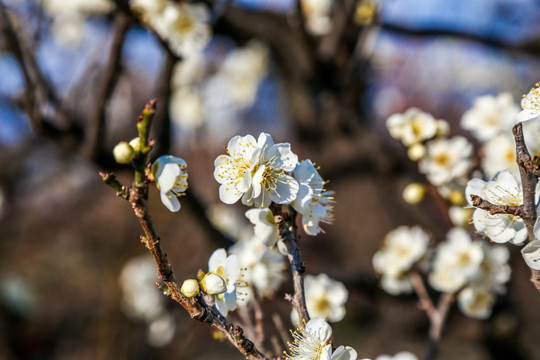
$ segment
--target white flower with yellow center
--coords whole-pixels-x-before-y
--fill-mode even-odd
[[[427,155],[419,161],[419,169],[434,186],[441,186],[449,182],[466,174],[470,167],[471,163],[470,157],[473,149],[472,144],[465,138],[460,135],[450,139],[440,139],[431,141],[427,143]]]
[[[268,134],[262,132],[256,142],[252,135],[233,137],[229,142],[227,148],[228,155],[220,155],[214,162],[215,167],[214,176],[220,185],[219,194],[221,200],[227,204],[232,204],[242,198],[242,203],[249,206],[253,205],[257,207],[266,208],[273,202],[279,204],[289,204],[296,198],[299,186],[297,181],[289,174],[295,167],[298,161],[297,156],[290,149],[290,144],[286,143],[274,144],[272,137]]]
[[[466,197],[470,205],[473,205],[471,195],[477,195],[495,205],[503,205],[518,206],[522,205],[523,201],[521,185],[510,171],[505,170],[497,173],[491,180],[487,182],[479,178],[475,178],[469,181],[466,188]],[[476,208],[473,214],[473,223],[477,231],[482,235],[486,236],[491,240],[498,243],[510,242],[517,245],[522,243],[528,238],[527,230],[522,219],[516,215],[500,214],[492,214],[485,210]]]
[[[479,141],[484,142],[489,140],[501,133],[509,131],[515,122],[514,118],[519,111],[517,104],[514,101],[510,93],[502,93],[496,96],[488,95],[477,98],[474,102],[473,107],[465,112],[461,119],[461,126],[465,129],[471,131]]]
[[[463,313],[471,318],[480,319],[486,319],[492,314],[492,308],[496,298],[494,293],[480,286],[471,286],[463,289],[458,295],[457,300],[458,306]]]
[[[398,277],[410,270],[412,266],[418,262],[426,253],[429,241],[429,235],[419,227],[414,227],[400,226],[386,235],[383,248],[374,255],[373,260],[373,266],[377,272],[386,276],[394,277]]]
[[[483,156],[481,163],[482,168],[488,178],[493,177],[498,172],[502,170],[510,170],[515,176],[519,176],[519,169],[516,160],[516,156],[515,154],[516,148],[514,139],[510,132],[506,133],[503,133],[496,136],[485,143],[482,149]]]
[[[302,215],[302,223],[306,234],[314,236],[323,231],[319,226],[320,221],[328,224],[332,223],[334,219],[333,212],[335,202],[333,191],[327,191],[324,187],[326,183],[319,174],[313,163],[308,159],[298,164],[294,170],[294,175],[300,186],[297,197],[293,204],[294,209]]]
[[[332,335],[332,330],[329,324],[321,318],[313,318],[302,327],[298,327],[295,331],[291,331],[293,338],[293,342],[288,344],[290,354],[285,353],[287,360],[357,360],[357,354],[353,348],[346,346],[341,346],[332,352],[332,345],[329,343]]]
[[[236,255],[231,255],[227,256],[226,250],[221,248],[214,251],[210,258],[208,263],[209,273],[219,275],[225,282],[227,289],[225,293],[222,293],[215,296],[215,305],[219,312],[224,316],[228,315],[228,311],[234,311],[237,307],[237,283],[240,278],[241,269],[239,261]]]
[[[158,158],[152,165],[151,170],[155,179],[157,188],[160,192],[161,201],[170,211],[175,212],[179,210],[181,206],[178,198],[188,189],[188,174],[184,171],[187,165],[183,159],[169,155],[165,155]]]
[[[531,88],[528,94],[524,95],[521,101],[521,107],[524,109],[516,115],[516,121],[524,121],[536,118],[540,115],[540,83],[535,83],[536,88]]]
[[[431,139],[436,135],[438,129],[437,120],[432,115],[417,108],[410,108],[402,114],[401,113],[393,114],[387,119],[386,124],[391,136],[396,139],[401,140],[404,145],[409,146]]]
[[[202,50],[210,40],[211,30],[209,24],[210,16],[207,8],[205,5],[198,3],[197,4],[168,2],[162,12],[151,24],[158,34],[167,41],[172,51],[178,55],[183,57],[187,57]]]
[[[308,275],[304,276],[304,282],[306,305],[308,312],[311,316],[324,318],[331,322],[340,322],[344,317],[346,312],[345,305],[348,298],[348,292],[343,283],[332,279],[326,274],[322,273],[316,276]],[[291,318],[295,323],[300,320],[296,311],[294,309],[291,313]]]
[[[430,286],[439,291],[450,293],[457,291],[473,279],[480,269],[480,266],[484,256],[482,245],[480,242],[473,242],[468,232],[461,228],[452,228],[447,235],[447,240],[438,246],[432,270],[429,275]]]

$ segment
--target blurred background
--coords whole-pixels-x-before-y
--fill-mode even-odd
[[[136,137],[135,120],[151,97],[159,100],[151,136],[158,142],[152,157],[169,153],[187,160],[190,186],[179,213],[171,213],[161,204],[154,188],[150,194],[150,210],[178,279],[194,277],[199,269],[206,270],[208,258],[216,248],[225,246],[231,239],[210,222],[219,200],[217,183],[213,178],[213,162],[233,135],[270,133],[276,142],[289,142],[299,158],[314,160],[336,194],[335,222],[317,237],[301,236],[301,250],[309,275],[323,272],[344,283],[349,291],[346,319],[333,325],[336,342],[354,347],[362,358],[408,350],[423,358],[429,324],[414,295],[391,297],[380,288],[371,262],[386,233],[400,225],[420,225],[441,242],[450,227],[445,209],[435,200],[412,206],[401,199],[404,186],[414,181],[425,182],[403,146],[388,136],[385,119],[414,105],[450,123],[452,134],[460,133],[459,120],[477,96],[510,92],[516,100],[540,79],[540,2],[533,0],[434,0],[330,1],[320,19],[305,9],[325,6],[315,0],[302,5],[293,0],[219,0],[202,2],[209,11],[207,22],[211,32],[196,55],[187,56],[167,40],[124,0],[63,3],[51,0],[0,0],[0,335],[0,359],[233,359],[241,357],[228,343],[213,339],[210,327],[190,319],[185,311],[163,296],[157,301],[174,324],[153,324],[159,340],[152,340],[147,319],[131,310],[124,289],[126,265],[135,259],[143,262],[147,251],[138,239],[142,231],[128,204],[101,182],[97,171],[112,171],[127,185],[131,180],[130,167],[115,164],[111,151],[116,143]],[[456,309],[451,310],[437,359],[540,359],[540,296],[530,282],[518,248],[511,248],[513,272],[506,295],[499,297],[491,317],[484,321],[467,318]],[[288,329],[290,308],[282,295],[292,289],[286,284],[274,298],[262,301],[268,333],[273,331],[272,314],[278,314]],[[242,218],[245,208],[239,203],[228,210]],[[158,293],[149,274],[150,290]]]

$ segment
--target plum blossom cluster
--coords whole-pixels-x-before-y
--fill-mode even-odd
[[[56,38],[66,45],[77,45],[82,39],[87,16],[104,15],[110,12],[114,7],[113,1],[107,0],[94,0],[90,1],[84,0],[73,0],[69,1],[55,0],[44,0],[43,7],[46,13],[52,17],[52,32]]]
[[[400,141],[408,148],[407,152],[410,159],[418,162],[419,170],[438,193],[450,204],[449,213],[454,225],[459,226],[467,221],[469,214],[462,208],[466,203],[463,193],[472,165],[473,145],[464,137],[460,135],[448,138],[450,127],[447,121],[440,119],[435,119],[432,115],[417,108],[410,108],[402,114],[392,114],[385,123],[391,136]],[[422,199],[425,193],[424,186],[415,184],[414,187],[407,188],[404,197],[408,202],[417,203]]]
[[[334,350],[330,341],[332,336],[332,328],[323,318],[312,318],[311,320],[298,327],[295,331],[291,331],[293,342],[288,342],[289,353],[285,353],[287,360],[357,360],[357,352],[352,348],[348,346],[340,346]]]
[[[275,143],[270,135],[266,133],[261,133],[257,140],[251,135],[232,137],[227,146],[227,155],[221,155],[216,158],[214,176],[219,185],[219,197],[225,204],[235,204],[240,198],[244,205],[251,206],[262,209],[267,209],[272,203],[279,204],[290,204],[302,217],[303,228],[308,235],[316,235],[321,232],[320,223],[329,223],[333,221],[334,195],[333,191],[327,191],[315,165],[310,160],[298,161],[298,156],[291,151],[290,143]],[[269,226],[272,220],[267,221],[267,215],[255,216],[249,219],[265,222]],[[268,239],[262,241],[269,244],[273,241]]]
[[[229,133],[238,127],[238,118],[256,102],[259,86],[268,73],[269,57],[267,46],[260,42],[253,40],[241,47],[235,48],[222,55],[219,60],[209,58],[205,53],[195,53],[176,65],[171,80],[171,95],[169,109],[172,121],[185,134],[192,135],[196,131],[217,139],[222,140],[223,133]]]
[[[151,28],[163,39],[167,42],[171,50],[179,56],[184,57],[188,57],[195,53],[199,52],[209,42],[211,35],[211,29],[209,24],[210,18],[209,12],[207,7],[200,3],[177,2],[168,0],[131,0],[130,5],[135,12],[139,13],[141,20]]]
[[[509,280],[511,271],[508,263],[509,253],[507,248],[500,246],[493,246],[477,241],[473,241],[467,231],[462,228],[453,228],[448,232],[446,241],[440,243],[437,247],[429,246],[429,235],[419,227],[409,227],[401,226],[388,234],[382,249],[373,256],[373,264],[376,271],[382,275],[381,284],[384,290],[393,295],[404,293],[410,293],[415,290],[411,281],[411,272],[425,273],[429,283],[432,288],[443,293],[456,294],[459,307],[465,315],[475,318],[484,319],[489,317],[497,295],[506,292],[505,284]]]

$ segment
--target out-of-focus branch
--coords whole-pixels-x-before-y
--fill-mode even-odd
[[[430,323],[427,348],[425,360],[431,360],[435,358],[438,346],[449,310],[455,299],[455,294],[451,293],[446,293],[442,294],[436,308],[434,305],[425,287],[423,279],[417,271],[413,270],[408,276],[419,299],[420,308],[425,311]]]
[[[300,250],[298,246],[298,238],[295,224],[289,213],[282,213],[282,205],[279,205],[272,203],[270,207],[271,210],[274,215],[274,220],[279,233],[280,239],[287,247],[288,255],[288,259],[291,266],[294,290],[294,295],[287,294],[286,298],[293,306],[301,319],[305,320],[306,322],[310,320],[305,301],[304,283],[303,276],[306,265],[300,258]]]
[[[7,46],[7,48],[13,55],[17,61],[21,69],[25,81],[26,89],[23,96],[23,105],[26,113],[31,122],[33,129],[37,135],[49,136],[54,137],[66,132],[69,135],[76,134],[77,130],[73,123],[69,124],[67,129],[61,129],[49,121],[43,110],[52,107],[55,116],[58,123],[66,124],[68,118],[53,88],[41,71],[35,57],[35,48],[32,44],[29,34],[25,34],[24,29],[16,27],[11,19],[11,14],[2,2],[0,2],[0,30]]]
[[[130,19],[122,11],[115,12],[112,30],[112,38],[110,52],[108,57],[108,61],[103,70],[103,75],[97,90],[97,97],[95,103],[94,111],[89,120],[85,134],[85,138],[80,152],[86,157],[95,160],[98,158],[101,149],[105,134],[106,105],[111,97],[119,78],[124,40],[131,23]]]

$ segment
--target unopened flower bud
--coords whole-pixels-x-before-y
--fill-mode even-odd
[[[465,203],[465,198],[463,192],[464,191],[457,190],[453,190],[450,194],[448,199],[452,204],[457,205],[461,205]]]
[[[415,143],[409,147],[407,152],[410,159],[414,161],[418,161],[419,160],[425,156],[427,151],[426,150],[425,146],[419,143]]]
[[[136,152],[140,151],[140,141],[139,137],[137,137],[133,139],[129,142],[129,144],[134,150]]]
[[[121,164],[125,164],[130,163],[133,159],[135,154],[134,150],[131,145],[124,141],[121,141],[114,147],[113,152],[114,157],[117,163]]]
[[[195,297],[199,292],[199,285],[197,280],[193,279],[188,279],[183,282],[181,289],[182,294],[189,298]]]
[[[407,203],[412,204],[416,204],[420,202],[424,197],[425,193],[425,187],[421,184],[416,183],[412,183],[408,185],[407,185],[403,191],[403,195],[402,193],[403,198]]]
[[[218,275],[211,273],[207,273],[201,281],[201,289],[205,294],[210,295],[218,295],[226,292],[227,288],[226,284],[222,277]]]
[[[437,129],[436,132],[436,136],[442,137],[447,136],[450,130],[450,126],[448,122],[444,120],[440,119],[437,119],[436,121],[436,125]]]

